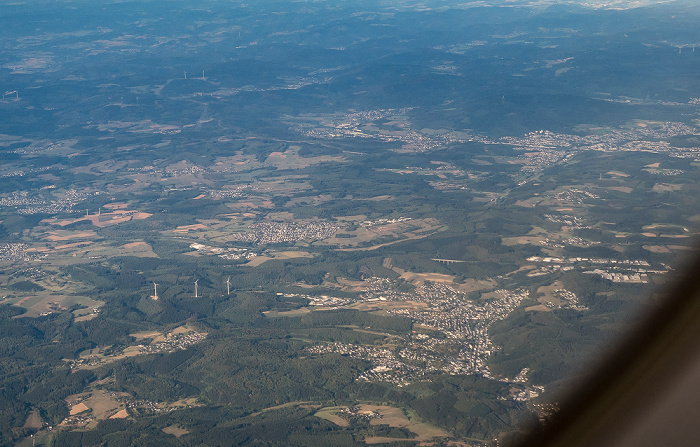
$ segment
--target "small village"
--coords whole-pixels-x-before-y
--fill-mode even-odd
[[[288,242],[320,240],[332,237],[341,227],[337,224],[325,221],[291,221],[289,222],[261,222],[253,224],[249,227],[253,231],[242,233],[234,233],[234,235],[240,234],[240,240],[252,241],[258,244],[270,244]]]
[[[137,345],[141,353],[150,354],[174,352],[174,351],[187,349],[191,345],[198,343],[206,339],[207,334],[193,331],[189,331],[182,333],[175,333],[167,334],[163,341],[154,342],[148,345]]]
[[[47,254],[30,251],[30,246],[25,243],[11,243],[0,245],[0,261],[5,261],[12,262],[21,261],[28,262],[43,258],[47,256]]]
[[[297,131],[308,137],[329,139],[350,137],[355,138],[374,138],[387,142],[401,143],[401,148],[392,149],[397,152],[418,153],[424,153],[445,148],[449,144],[466,142],[464,138],[455,136],[455,132],[425,132],[412,130],[405,124],[398,125],[401,129],[399,131],[367,126],[381,119],[391,117],[400,117],[407,113],[411,108],[401,109],[379,109],[334,115],[332,124],[325,121],[319,126],[312,126],[309,122],[292,127]]]
[[[47,201],[42,198],[36,193],[31,193],[28,191],[16,191],[0,196],[0,206],[13,207],[16,209],[18,214],[28,215],[39,214],[53,214],[69,212],[73,212],[76,205],[86,199],[91,194],[70,189],[65,192],[65,197],[58,199]]]
[[[102,348],[99,354],[93,354],[82,356],[74,360],[67,360],[66,363],[74,370],[85,368],[94,368],[136,354],[147,354],[168,353],[186,349],[190,346],[206,339],[207,334],[189,330],[191,331],[172,333],[165,335],[163,340],[155,341],[150,344],[140,344],[136,345],[137,351],[132,351],[129,355],[126,352],[128,348],[120,348],[114,349],[110,347]]]

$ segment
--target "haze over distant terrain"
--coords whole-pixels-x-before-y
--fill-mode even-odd
[[[700,28],[700,7],[691,2],[366,1],[294,2],[132,1],[18,2],[0,7],[0,445],[244,445],[248,446],[489,445],[514,439],[521,425],[546,423],[563,393],[624,330],[692,250],[700,221]]]

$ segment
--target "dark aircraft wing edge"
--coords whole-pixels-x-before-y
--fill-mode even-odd
[[[700,446],[700,256],[695,249],[695,258],[686,262],[684,274],[666,294],[666,298],[659,302],[621,344],[562,404],[560,409],[544,427],[530,433],[513,444],[522,447],[566,447],[589,446],[601,447],[680,446]]]

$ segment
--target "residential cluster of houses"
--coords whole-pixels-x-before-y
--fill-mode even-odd
[[[446,285],[437,283],[426,283],[409,292],[398,291],[393,281],[385,278],[372,277],[365,280],[367,290],[359,299],[368,302],[393,302],[398,301],[423,303],[428,305],[387,308],[389,313],[408,317],[423,327],[428,327],[445,335],[444,339],[425,333],[417,333],[405,340],[403,345],[394,350],[378,346],[370,346],[339,342],[317,345],[307,349],[310,354],[336,353],[370,361],[373,367],[359,375],[358,380],[387,382],[402,386],[414,382],[431,373],[464,374],[476,373],[493,379],[486,363],[488,357],[494,349],[488,333],[489,325],[505,318],[529,295],[526,290],[497,290],[492,298],[475,301],[467,299],[465,295]]]
[[[151,354],[165,352],[172,352],[178,350],[184,350],[191,345],[200,342],[206,338],[207,334],[194,331],[189,331],[185,333],[168,334],[163,341],[153,343],[149,345],[138,345],[140,352]]]
[[[87,198],[90,194],[70,189],[64,193],[64,197],[49,201],[39,196],[38,192],[22,191],[16,191],[0,196],[0,206],[15,207],[18,214],[30,215],[39,213],[54,214],[73,211],[74,206]]]

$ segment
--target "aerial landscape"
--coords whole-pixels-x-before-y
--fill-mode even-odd
[[[659,297],[697,247],[700,207],[700,4],[645,0],[537,1],[359,0],[259,1],[237,4],[221,1],[21,1],[0,3],[0,353],[0,446],[495,446],[517,441],[524,430],[547,423],[567,392]]]

